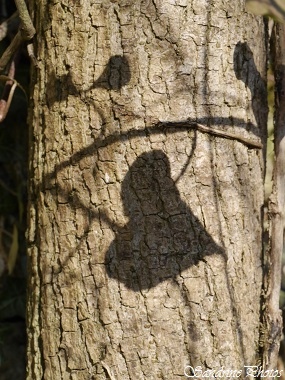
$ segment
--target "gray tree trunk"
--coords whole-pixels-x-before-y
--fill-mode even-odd
[[[28,379],[60,379],[133,380],[182,379],[190,368],[243,370],[245,365],[258,365],[259,341],[260,303],[262,288],[262,224],[264,152],[260,147],[266,140],[266,34],[262,18],[252,16],[245,12],[244,1],[165,0],[161,1],[124,0],[120,1],[32,1],[37,35],[35,41],[39,65],[34,71],[32,95],[34,104],[30,113],[31,126],[29,245],[30,269],[28,315]]]

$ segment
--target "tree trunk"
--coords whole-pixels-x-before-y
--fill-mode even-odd
[[[259,340],[260,304],[262,289],[262,222],[264,163],[264,149],[259,149],[266,140],[266,34],[262,18],[245,13],[244,1],[200,0],[152,1],[126,0],[39,2],[31,0],[37,33],[35,44],[39,65],[33,76],[31,123],[29,246],[30,269],[28,315],[28,379],[125,379],[180,379],[190,375],[191,368],[244,370],[244,366],[257,365],[260,354]]]

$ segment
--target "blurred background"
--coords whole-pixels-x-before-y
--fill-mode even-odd
[[[0,380],[25,380],[25,355],[26,348],[25,315],[26,273],[26,250],[25,239],[26,221],[27,187],[28,136],[27,115],[27,102],[25,94],[18,86],[14,94],[10,109],[5,120],[0,125]],[[1,40],[0,47],[0,55],[5,50],[18,27],[17,19],[13,18],[9,23],[7,36],[3,38],[8,24],[4,22],[16,11],[14,1],[0,0],[0,36]],[[15,79],[22,85],[28,97],[30,62],[24,46],[15,58],[16,66]],[[4,88],[4,83],[0,81],[0,96],[2,99]]]

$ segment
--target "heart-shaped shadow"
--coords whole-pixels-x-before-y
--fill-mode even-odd
[[[129,222],[118,231],[106,254],[105,261],[108,276],[124,283],[127,288],[137,291],[151,288],[168,279],[173,279],[184,270],[196,264],[206,256],[214,254],[224,254],[224,249],[218,246],[186,203],[182,200],[179,192],[171,176],[169,160],[164,152],[159,150],[154,150],[140,155],[131,166],[123,181],[121,193],[125,215],[129,218]]]

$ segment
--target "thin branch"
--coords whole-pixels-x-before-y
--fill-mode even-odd
[[[6,117],[8,112],[17,86],[21,88],[25,95],[26,97],[26,94],[24,88],[14,79],[15,73],[15,55],[11,62],[9,70],[8,76],[2,75],[0,75],[0,83],[1,81],[5,82],[5,84],[2,96],[0,100],[0,124]]]
[[[18,12],[15,12],[11,17],[3,21],[0,25],[0,41],[2,41],[5,37],[11,33],[16,30],[16,24],[19,24],[18,19]]]
[[[23,40],[22,41],[22,36],[20,31],[18,31],[11,43],[7,48],[1,57],[0,62],[0,72],[2,72],[6,67],[19,48]]]
[[[111,380],[116,380],[113,374],[112,373],[112,372],[109,366],[103,361],[101,361],[101,363],[102,367],[106,370],[110,379]]]
[[[273,173],[273,186],[268,208],[269,226],[269,244],[266,259],[265,268],[267,268],[264,279],[265,302],[263,314],[263,366],[267,369],[273,369],[277,367],[278,354],[282,332],[282,317],[279,308],[279,301],[281,282],[281,274],[283,247],[284,215],[285,207],[285,25],[276,23],[273,32],[273,40],[274,70],[276,86],[275,101],[275,128],[274,132],[275,138],[274,142],[275,158]]]
[[[185,120],[187,121],[177,122],[162,122],[161,125],[168,127],[172,127],[177,128],[181,127],[186,128],[192,128],[204,133],[210,134],[216,136],[223,138],[234,140],[241,142],[251,148],[259,149],[263,149],[263,144],[259,141],[249,138],[238,135],[234,133],[217,129],[204,125],[189,120],[189,121]]]

